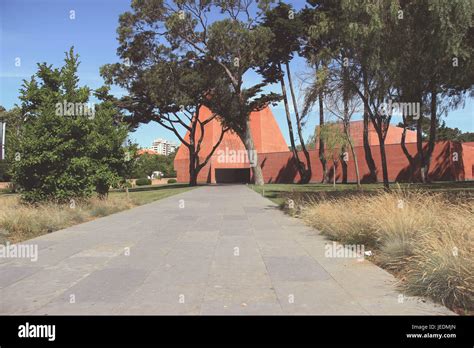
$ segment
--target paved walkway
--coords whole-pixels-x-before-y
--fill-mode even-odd
[[[0,259],[0,313],[19,314],[325,314],[452,314],[446,308],[414,298],[400,297],[393,284],[394,277],[367,261],[359,262],[353,259],[328,258],[324,256],[326,240],[315,231],[295,219],[283,214],[269,201],[245,186],[205,186],[130,210],[76,226],[25,242],[39,244],[39,257],[37,262],[23,259]]]

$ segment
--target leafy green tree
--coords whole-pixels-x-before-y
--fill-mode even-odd
[[[13,181],[21,193],[24,200],[28,202],[36,202],[48,200],[60,202],[66,202],[72,199],[88,198],[95,190],[102,198],[106,195],[110,186],[119,179],[124,157],[122,145],[128,130],[116,119],[117,113],[107,100],[99,104],[97,110],[88,103],[91,90],[87,87],[78,87],[77,70],[79,63],[72,47],[66,55],[65,64],[60,70],[44,63],[38,65],[38,72],[28,81],[24,81],[23,87],[20,91],[21,113],[24,118],[13,162]]]
[[[458,138],[458,141],[465,142],[474,142],[474,132],[464,132],[466,133],[462,133]],[[445,140],[440,138],[439,138],[441,140]],[[455,129],[457,129],[456,127]]]
[[[474,132],[464,132],[457,128],[452,128],[447,126],[444,120],[439,123],[436,132],[436,141],[449,141],[470,142],[474,142]],[[430,124],[427,122],[425,122],[424,127],[424,134],[429,134],[429,128]]]
[[[239,2],[226,0],[214,1],[176,0],[172,1],[132,1],[132,11],[121,15],[118,31],[120,44],[118,53],[125,63],[104,67],[103,76],[127,89],[130,95],[121,102],[137,123],[155,121],[175,134],[187,148],[190,154],[190,185],[196,184],[197,173],[209,161],[210,155],[201,162],[198,154],[201,148],[202,136],[206,124],[218,116],[223,126],[222,135],[211,151],[215,150],[227,130],[231,129],[239,135],[248,151],[256,154],[249,124],[250,111],[261,109],[277,97],[272,93],[265,95],[261,93],[264,82],[248,88],[243,88],[243,75],[248,71],[257,67],[266,59],[271,39],[271,31],[257,26],[254,12],[249,10],[254,1]],[[263,184],[263,176],[257,158],[252,168],[256,184]],[[201,122],[199,115],[202,104],[210,107],[215,115]],[[210,23],[208,14],[219,10],[229,18]],[[190,132],[189,142],[182,138],[177,124]],[[228,94],[225,103],[219,98],[223,93]]]
[[[472,2],[443,0],[437,1],[408,1],[334,0],[308,0],[310,7],[304,10],[302,15],[309,28],[305,51],[309,62],[323,61],[330,70],[346,67],[353,90],[360,96],[364,106],[364,146],[366,159],[372,178],[376,178],[376,170],[368,140],[368,124],[372,123],[379,138],[384,184],[388,188],[387,161],[384,144],[392,114],[391,110],[382,111],[384,105],[390,101],[399,102],[419,103],[421,112],[417,120],[411,115],[403,115],[403,128],[402,146],[412,169],[415,165],[415,158],[408,153],[404,141],[407,129],[416,129],[418,134],[417,141],[418,157],[421,162],[421,181],[428,181],[428,171],[440,116],[449,108],[455,108],[462,104],[465,95],[472,89],[473,73],[473,49],[474,45],[472,20],[474,10]],[[429,120],[428,145],[423,147],[425,117]],[[313,87],[308,96],[314,96],[317,89]]]
[[[438,124],[436,132],[436,141],[449,141],[470,142],[474,142],[474,133],[470,132],[464,132],[457,127],[453,128],[447,126],[445,120],[441,120]],[[430,124],[430,120],[425,117],[422,124],[423,134],[423,141],[427,141],[429,138]],[[416,130],[416,125],[412,124],[411,128],[407,128],[413,131]],[[396,126],[403,127],[403,122],[401,122]]]
[[[164,177],[167,178],[176,178],[177,174],[174,168],[174,161],[177,151],[173,151],[175,152],[169,154],[169,155],[164,158],[164,171],[163,169]]]
[[[327,80],[329,69],[325,65],[313,63],[311,67],[313,76],[311,78],[310,85],[306,88],[304,98],[303,115],[308,115],[310,111],[316,103],[318,104],[319,124],[322,127],[325,123],[325,114],[324,105],[325,95],[328,91],[327,84]],[[322,166],[322,182],[329,182],[325,156],[325,148],[324,139],[319,138],[318,143],[319,158]],[[311,143],[308,143],[308,148],[315,148],[316,144],[314,143],[315,139],[311,138]],[[313,55],[310,59],[312,61],[315,59]]]
[[[4,142],[5,157],[0,163],[0,181],[11,181],[11,172],[12,164],[16,152],[15,150],[18,146],[19,137],[23,123],[23,118],[21,115],[21,110],[16,106],[9,110],[7,110],[0,105],[0,122],[6,123],[6,129]]]
[[[290,141],[290,149],[293,153],[297,168],[300,175],[300,182],[305,183],[309,182],[311,178],[311,161],[302,133],[302,119],[298,107],[292,81],[290,63],[295,52],[299,51],[300,47],[299,41],[303,27],[303,23],[300,18],[291,5],[280,3],[274,8],[265,12],[265,16],[262,22],[262,26],[270,28],[273,34],[273,38],[270,51],[264,65],[258,69],[267,83],[279,83],[282,91],[282,98],[284,103]],[[297,130],[300,141],[300,145],[296,147],[295,143],[292,120],[290,113],[283,66],[285,66],[296,119]],[[299,159],[298,148],[302,150],[306,159],[306,164]]]
[[[94,169],[94,173],[92,177],[96,192],[101,198],[107,195],[110,187],[117,185],[126,174],[127,170],[127,166],[125,162],[129,160],[130,155],[126,153],[123,145],[128,133],[128,126],[120,122],[120,112],[115,105],[112,99],[102,94],[104,90],[99,90],[94,95],[102,102],[97,105],[95,117],[90,122],[89,127],[89,131],[86,137],[87,147],[87,156],[91,158]],[[108,92],[108,87],[103,87]]]
[[[385,44],[391,41],[391,34],[397,30],[397,3],[388,1],[352,0],[339,0],[333,1],[315,0],[310,2],[314,7],[313,11],[317,13],[322,9],[321,23],[316,23],[316,30],[311,30],[311,39],[321,43],[320,54],[330,61],[329,67],[344,68],[348,76],[347,80],[350,84],[350,89],[356,93],[363,101],[365,118],[364,125],[364,139],[366,154],[366,159],[370,157],[369,168],[371,168],[373,163],[368,145],[368,121],[370,120],[378,136],[384,184],[385,188],[389,187],[385,142],[392,114],[382,111],[382,107],[386,102],[393,84],[392,64],[395,47]]]
[[[138,157],[134,168],[133,175],[135,178],[148,177],[152,176],[153,172],[158,171],[162,172],[164,177],[168,177],[172,176],[173,172],[172,168],[170,168],[170,163],[172,167],[172,156],[165,156],[161,155],[144,153]]]
[[[317,127],[317,132],[316,136],[323,139],[327,150],[323,153],[327,162],[331,161],[333,164],[333,186],[336,187],[336,180],[337,166],[340,160],[343,153],[343,149],[348,143],[348,139],[346,135],[343,131],[340,123],[326,123],[322,126]]]
[[[121,172],[121,179],[116,185],[117,188],[125,189],[127,199],[129,199],[129,188],[133,185],[130,179],[134,178],[133,173],[136,167],[136,163],[139,157],[138,152],[138,145],[135,143],[133,143],[128,139],[124,147],[125,154],[125,158],[123,170]]]
[[[346,146],[349,146],[354,162],[356,177],[357,187],[360,188],[360,175],[359,171],[358,158],[356,153],[354,147],[350,132],[350,125],[351,119],[354,113],[359,111],[361,102],[359,97],[354,92],[350,85],[349,78],[346,67],[343,66],[341,69],[337,69],[333,68],[330,75],[328,84],[328,92],[324,95],[326,96],[325,100],[326,110],[336,118],[341,123],[343,135],[345,137],[345,141],[342,145],[341,150],[345,155]],[[343,163],[343,169],[347,170],[347,164],[345,160]]]
[[[308,64],[312,69],[310,83],[305,92],[304,100],[303,115],[307,115],[312,108],[317,104],[319,113],[319,126],[325,125],[325,115],[324,104],[325,96],[328,91],[327,84],[332,58],[332,52],[337,41],[338,33],[335,27],[333,18],[340,16],[340,12],[338,3],[334,1],[316,0],[307,0],[308,6],[303,9],[300,14],[305,30],[302,34],[301,38],[302,44],[300,52],[306,59]],[[329,180],[326,162],[324,138],[319,138],[319,158],[323,169],[322,182],[328,182]]]
[[[6,160],[0,160],[0,182],[6,182],[10,181],[9,169],[8,162],[7,164]]]
[[[260,186],[264,184],[262,171],[257,156],[251,132],[249,116],[252,111],[259,110],[282,97],[274,93],[263,93],[262,89],[267,83],[263,81],[252,86],[244,87],[243,76],[248,72],[256,69],[266,61],[272,40],[272,34],[271,29],[256,25],[264,10],[268,10],[270,1],[236,1],[232,0],[204,1],[184,0],[186,1],[173,1],[171,5],[166,5],[161,9],[154,8],[154,13],[165,13],[164,20],[168,29],[167,36],[171,38],[175,47],[213,63],[226,78],[225,85],[214,90],[210,102],[211,109],[220,116],[223,124],[231,129],[239,136],[254,162],[251,167],[255,183]],[[209,23],[208,18],[208,13],[218,10],[228,18]]]
[[[222,82],[222,76],[210,62],[199,58],[193,52],[184,50],[176,43],[171,29],[163,36],[158,29],[159,25],[165,25],[165,21],[170,20],[163,3],[145,3],[136,1],[132,3],[132,12],[126,12],[120,16],[118,55],[123,59],[123,63],[110,64],[102,67],[101,72],[107,82],[116,84],[128,90],[129,94],[121,99],[117,104],[127,113],[126,120],[134,127],[141,123],[156,122],[161,126],[173,132],[189,152],[190,186],[196,185],[199,172],[207,164],[229,128],[222,125],[220,134],[209,153],[203,154],[201,148],[207,125],[219,117],[215,112],[207,117],[201,117],[201,113],[216,89]],[[188,131],[189,137],[182,136],[182,130]]]
[[[441,116],[448,109],[455,109],[461,105],[474,80],[474,65],[473,61],[474,51],[473,27],[474,3],[467,1],[455,1],[442,0],[438,1],[409,1],[400,3],[399,13],[400,23],[399,30],[393,32],[394,41],[399,42],[401,46],[394,55],[394,65],[397,69],[394,79],[397,90],[398,101],[410,101],[420,103],[422,112],[416,120],[410,115],[404,116],[404,127],[411,127],[414,123],[417,133],[417,150],[421,163],[421,179],[424,183],[429,180],[428,173]],[[424,133],[425,117],[429,126],[426,138]],[[425,148],[421,142],[426,139],[428,144]]]

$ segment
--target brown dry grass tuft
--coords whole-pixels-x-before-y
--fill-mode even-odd
[[[35,206],[27,205],[20,202],[17,196],[0,197],[0,230],[4,230],[0,234],[0,243],[7,240],[13,243],[19,242],[28,239],[50,232],[62,229],[75,224],[91,220],[95,218],[104,216],[130,208],[136,205],[133,200],[128,200],[123,197],[115,196],[111,196],[106,200],[101,200],[96,198],[83,202],[77,203],[73,209],[68,205],[64,205],[49,203],[42,204]]]
[[[471,312],[474,308],[474,247],[473,243],[474,231],[474,200],[469,200],[456,202],[440,193],[436,194],[426,192],[401,190],[391,192],[380,192],[376,195],[359,197],[355,196],[344,198],[300,203],[300,215],[308,223],[329,237],[344,244],[365,244],[365,250],[374,250],[375,262],[399,276],[403,280],[401,284],[409,294],[428,297],[458,311]]]

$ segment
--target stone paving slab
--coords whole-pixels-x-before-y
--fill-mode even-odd
[[[27,259],[0,259],[0,314],[176,314],[187,315],[304,314],[329,315],[376,314],[453,315],[446,308],[418,298],[404,296],[398,291],[393,276],[368,261],[324,257],[325,245],[330,242],[299,220],[284,214],[272,203],[244,185],[206,186],[126,211],[72,227],[24,242],[38,246],[39,252],[37,263]]]

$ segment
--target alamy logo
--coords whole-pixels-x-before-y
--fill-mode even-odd
[[[379,107],[379,112],[381,115],[388,116],[394,115],[401,116],[411,116],[414,120],[418,120],[420,116],[420,103],[416,102],[392,102],[392,99],[387,102],[382,103]]]
[[[330,244],[329,243],[325,245],[325,257],[332,258],[353,258],[364,259],[365,251],[364,245],[360,244],[347,244],[345,245],[334,242]]]
[[[38,259],[38,245],[34,244],[15,244],[11,245],[7,241],[5,245],[0,245],[0,258],[29,258],[31,262],[36,262]]]
[[[95,116],[95,105],[90,103],[78,103],[68,102],[64,99],[63,103],[58,103],[55,105],[56,109],[56,116],[84,116],[93,119]]]
[[[41,325],[29,324],[27,321],[25,324],[18,327],[18,338],[46,338],[50,341],[55,341],[55,325]]]
[[[256,151],[238,150],[229,149],[227,146],[224,150],[218,150],[216,154],[217,154],[217,159],[218,163],[246,164],[250,164],[251,167],[255,167],[257,159],[257,155]]]

